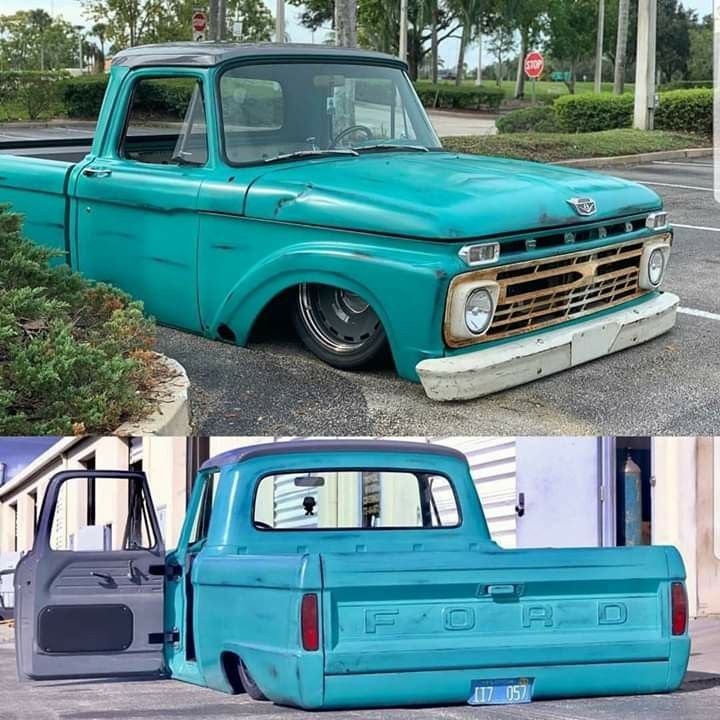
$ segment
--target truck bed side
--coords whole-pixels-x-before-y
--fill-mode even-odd
[[[39,244],[66,253],[66,262],[70,263],[70,257],[68,217],[69,207],[67,191],[69,179],[74,164],[66,161],[15,155],[0,154],[0,203],[9,204],[12,210],[21,213],[25,216],[23,231],[24,235]]]

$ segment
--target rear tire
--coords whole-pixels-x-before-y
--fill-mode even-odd
[[[329,365],[341,369],[352,370],[368,366],[378,359],[384,352],[387,344],[385,332],[376,313],[365,300],[356,294],[340,288],[321,284],[304,284],[299,286],[293,302],[293,322],[303,344],[314,354]]]
[[[242,660],[239,660],[238,665],[238,673],[244,689],[250,697],[252,699],[258,701],[267,701],[268,699],[256,684]]]

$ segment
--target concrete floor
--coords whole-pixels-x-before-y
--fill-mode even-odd
[[[428,110],[431,121],[439,136],[485,135],[494,134],[498,131],[495,125],[496,116],[473,113],[466,113],[435,110]]]
[[[671,695],[651,695],[535,702],[531,704],[489,708],[463,706],[424,708],[409,708],[313,713],[280,707],[269,703],[255,703],[245,695],[231,696],[170,680],[124,682],[92,681],[62,681],[19,684],[16,679],[13,643],[0,641],[0,719],[5,720],[239,720],[245,718],[276,720],[283,718],[323,718],[327,720],[354,718],[361,720],[611,720],[715,720],[720,714],[720,619],[702,619],[692,623],[693,651],[690,668],[682,688]]]

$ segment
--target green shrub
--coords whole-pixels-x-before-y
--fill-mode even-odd
[[[71,118],[94,119],[98,117],[108,81],[108,75],[88,75],[73,78],[63,81],[60,88],[62,102],[67,116]]]
[[[665,83],[659,86],[658,91],[663,92],[680,89],[695,89],[702,88],[704,89],[713,88],[713,81],[711,80],[700,81],[694,80],[678,80]]]
[[[52,116],[61,110],[58,106],[60,81],[68,75],[60,71],[0,71],[0,96],[4,104],[15,103],[25,111],[31,120],[37,119],[44,115]]]
[[[711,135],[713,131],[713,89],[688,89],[659,93],[659,104],[655,112],[655,128],[661,129],[688,132]]]
[[[577,95],[566,95],[558,97],[553,105],[561,128],[569,132],[591,132],[628,127],[632,126],[634,97],[632,94],[614,95],[607,93],[584,93]]]
[[[478,110],[482,108],[489,110],[498,110],[505,96],[504,90],[495,86],[482,86],[464,85],[458,86],[442,83],[434,84],[426,82],[417,82],[415,87],[424,106],[434,108],[459,110],[464,109]]]
[[[0,206],[0,434],[56,435],[112,431],[125,420],[139,417],[150,409],[148,398],[152,388],[152,376],[157,370],[156,356],[151,352],[154,341],[154,324],[143,316],[141,305],[130,301],[124,294],[106,285],[93,285],[65,266],[51,267],[48,262],[58,253],[33,244],[22,237],[20,216],[9,211],[7,206]]]
[[[553,106],[540,106],[516,110],[508,113],[497,120],[496,124],[499,132],[504,134],[526,132],[539,132],[548,133],[561,132],[561,128]]]

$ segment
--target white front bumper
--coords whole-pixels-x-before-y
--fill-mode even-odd
[[[663,293],[634,306],[565,327],[460,355],[423,360],[415,367],[425,391],[431,399],[447,401],[476,398],[529,382],[644,342],[670,330],[674,326],[679,298],[672,293]]]

